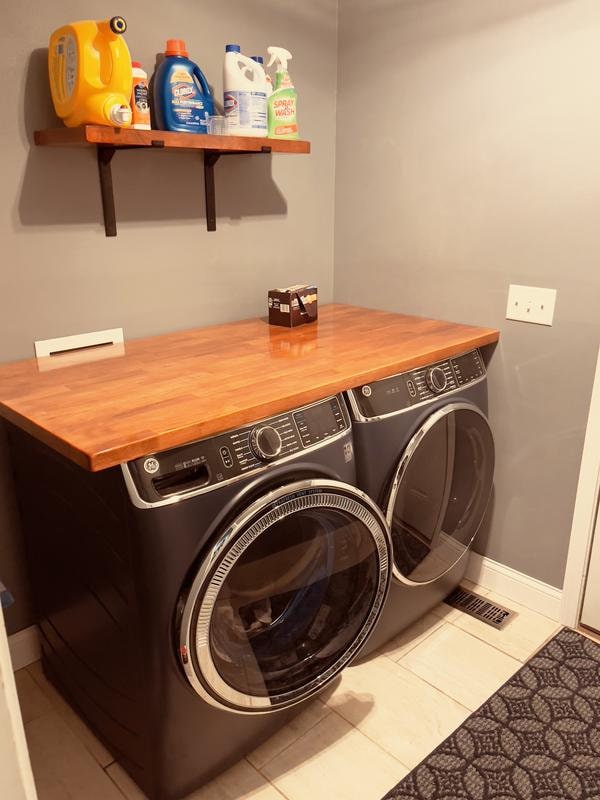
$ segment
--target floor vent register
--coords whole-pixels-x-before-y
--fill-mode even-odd
[[[494,603],[490,602],[487,598],[467,590],[459,586],[444,600],[445,603],[466,613],[499,630],[503,628],[508,621],[516,616],[516,612]]]

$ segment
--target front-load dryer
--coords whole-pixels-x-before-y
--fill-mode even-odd
[[[393,546],[393,582],[382,618],[366,649],[369,653],[397,634],[444,599],[463,577],[467,566],[468,553],[484,517],[492,488],[494,469],[494,442],[487,416],[487,392],[485,363],[478,349],[353,389],[348,394],[353,423],[359,487],[380,505],[390,529]]]
[[[87,472],[21,431],[12,429],[11,439],[41,633],[44,669],[151,800],[171,800],[182,797],[261,743],[331,681],[357,655],[380,616],[391,580],[391,544],[385,521],[377,506],[356,487],[351,425],[343,396],[337,396],[248,426],[96,473]]]

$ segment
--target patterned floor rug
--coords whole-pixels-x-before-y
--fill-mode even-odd
[[[600,646],[571,630],[563,629],[463,724],[386,796],[385,800],[600,800]]]

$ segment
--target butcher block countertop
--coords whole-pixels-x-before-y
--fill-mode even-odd
[[[81,354],[58,355],[0,365],[0,414],[88,470],[96,471],[261,419],[365,383],[497,341],[500,333],[496,330],[342,305],[322,306],[318,321],[292,329],[270,326],[260,318],[130,341],[93,351],[80,364]]]

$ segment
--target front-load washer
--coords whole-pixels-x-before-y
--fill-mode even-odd
[[[483,520],[491,492],[494,472],[494,441],[487,417],[486,367],[480,352],[475,350],[353,389],[348,394],[353,423],[357,464],[358,486],[380,505],[390,529],[393,543],[393,583],[381,620],[365,651],[370,652],[397,634],[444,599],[463,577],[467,566],[468,552]]]
[[[248,426],[96,473],[89,473],[16,428],[10,434],[32,578],[39,613],[44,669],[151,800],[181,798],[262,742],[332,680],[357,655],[380,616],[391,580],[391,541],[381,510],[356,487],[351,425],[343,396],[337,396]]]

